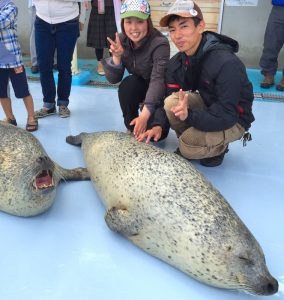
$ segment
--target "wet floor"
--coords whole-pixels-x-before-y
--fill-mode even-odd
[[[104,221],[105,210],[90,182],[69,182],[60,184],[54,205],[44,214],[30,218],[22,218],[0,213],[0,299],[5,300],[79,300],[134,300],[154,300],[222,299],[226,300],[249,299],[259,299],[264,297],[252,297],[242,293],[209,287],[193,279],[163,262],[149,255],[119,235],[110,231]],[[215,168],[206,168],[194,163],[197,168],[218,188],[258,240],[264,251],[270,272],[280,282],[279,294],[269,297],[273,299],[284,299],[284,220],[283,216],[284,156],[284,103],[280,101],[255,100],[254,111],[256,119],[251,129],[253,140],[244,148],[241,141],[234,142],[222,165]],[[65,143],[65,136],[85,131],[89,132],[107,130],[125,130],[118,102],[116,89],[79,86],[73,86],[70,101],[71,118],[62,119],[55,115],[39,120],[39,130],[33,134],[40,140],[50,157],[64,167],[69,168],[85,165],[80,149]],[[24,127],[26,122],[26,113],[22,101],[15,99],[12,92],[14,110],[19,127]],[[37,110],[41,107],[41,88],[39,83],[31,82],[30,87]],[[174,133],[170,132],[169,138],[159,146],[171,151],[176,148],[177,142]],[[4,113],[0,110],[0,119]]]

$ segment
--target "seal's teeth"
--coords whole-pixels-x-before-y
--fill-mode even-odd
[[[32,184],[35,189],[38,190],[38,188],[35,181],[33,181],[33,184]]]

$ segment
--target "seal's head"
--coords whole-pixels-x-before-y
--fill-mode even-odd
[[[88,171],[83,168],[79,168],[67,170],[61,167],[49,158],[45,151],[39,142],[31,133],[11,125],[0,122],[0,134],[1,138],[0,149],[0,210],[18,216],[31,216],[39,214],[45,211],[53,204],[58,183],[61,179],[72,180],[82,180],[89,179]]]
[[[220,244],[220,255],[222,255],[219,260],[220,262],[225,261],[224,270],[221,265],[219,270],[223,269],[225,273],[219,277],[222,278],[227,278],[227,282],[225,284],[227,288],[237,289],[245,291],[247,293],[254,295],[271,295],[278,292],[278,283],[276,279],[272,277],[268,270],[262,249],[254,237],[245,229],[240,235],[240,237],[231,238],[227,243]],[[217,271],[214,275],[219,279],[218,273]]]

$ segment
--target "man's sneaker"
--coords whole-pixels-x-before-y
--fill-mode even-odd
[[[61,118],[65,118],[70,116],[70,109],[69,111],[68,107],[64,106],[59,106],[59,115]]]
[[[44,107],[37,111],[36,110],[34,116],[37,120],[39,118],[43,118],[51,115],[56,114],[56,107],[55,107],[48,109]]]
[[[279,83],[278,85],[277,83],[276,89],[280,91],[284,91],[284,74],[280,82]]]
[[[265,75],[265,76],[262,81],[260,85],[263,88],[269,88],[273,86],[274,84],[274,76],[272,75]]]
[[[178,154],[176,155],[182,156],[181,152],[180,151],[179,147],[177,147],[175,151],[172,153]]]
[[[225,154],[229,151],[228,146],[227,147],[224,152],[217,156],[201,159],[200,160],[200,164],[207,167],[215,167],[221,165],[223,161]]]
[[[186,160],[190,162],[193,160],[191,159],[189,159],[183,156],[180,151],[179,147],[177,147],[177,149],[172,153],[176,154]]]

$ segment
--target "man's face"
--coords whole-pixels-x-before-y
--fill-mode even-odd
[[[202,38],[202,34],[205,28],[205,24],[203,20],[196,27],[192,18],[185,18],[181,17],[177,19],[170,22],[168,26],[171,39],[178,49],[179,51],[184,52],[189,56],[194,54],[198,47]]]

